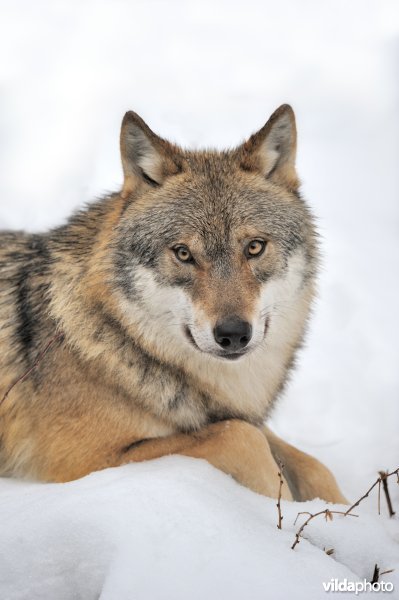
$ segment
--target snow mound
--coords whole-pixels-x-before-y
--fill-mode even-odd
[[[277,510],[275,501],[249,491],[204,461],[172,455],[153,461],[106,470],[66,484],[45,484],[0,479],[0,511],[1,533],[0,556],[0,599],[5,600],[129,600],[243,599],[258,600],[316,599],[325,597],[324,585],[333,579],[355,581],[371,578],[375,563],[383,570],[396,568],[395,572],[383,576],[381,580],[393,582],[399,592],[399,521],[370,513],[370,508],[361,505],[357,511],[359,518],[335,516],[331,523],[320,516],[309,524],[295,550],[290,549],[303,516],[293,525],[297,512],[306,510],[313,513],[326,507],[320,500],[304,503],[282,502],[283,530],[277,530]],[[330,556],[324,551],[331,548],[335,550]],[[388,597],[397,597],[393,591]]]

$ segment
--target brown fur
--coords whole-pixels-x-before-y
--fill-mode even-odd
[[[332,476],[319,462],[288,445],[261,426],[283,386],[301,340],[313,297],[318,252],[312,217],[298,193],[298,181],[295,170],[296,129],[292,108],[282,106],[262,129],[239,148],[229,152],[187,152],[157,137],[137,115],[128,112],[122,124],[121,149],[125,181],[121,192],[96,203],[71,218],[67,225],[45,234],[0,233],[0,396],[33,365],[38,355],[58,331],[63,333],[28,377],[16,384],[0,407],[0,474],[26,476],[48,481],[69,481],[99,469],[176,453],[203,458],[257,492],[275,497],[278,492],[277,458],[283,459],[291,492],[286,485],[283,497],[303,500],[316,496],[335,502],[345,501]],[[230,363],[211,335],[215,325],[232,316],[252,323],[254,332],[247,356]],[[242,252],[250,240],[264,237],[267,249],[260,258],[250,259]],[[195,256],[195,265],[182,265],[176,259],[172,243],[186,245]]]

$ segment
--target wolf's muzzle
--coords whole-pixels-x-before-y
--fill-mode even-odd
[[[213,332],[215,341],[224,350],[226,354],[232,354],[242,351],[247,346],[251,339],[252,335],[252,328],[251,324],[236,317],[232,317],[220,322],[216,325]]]

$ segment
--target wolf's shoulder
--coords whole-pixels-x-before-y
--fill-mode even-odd
[[[0,231],[0,269],[9,267],[13,265],[17,266],[22,264],[26,261],[28,262],[32,259],[40,257],[46,254],[47,248],[47,242],[45,234],[38,234],[28,233],[24,231]]]

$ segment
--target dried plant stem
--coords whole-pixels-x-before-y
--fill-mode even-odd
[[[394,572],[395,569],[390,569],[382,571],[380,569],[376,563],[374,568],[373,575],[373,576],[371,580],[371,584],[378,583],[382,575],[387,574]]]
[[[305,514],[309,515],[308,519],[304,522],[295,535],[295,539],[291,548],[294,549],[299,542],[302,532],[311,520],[321,515],[325,515],[326,520],[332,520],[332,514],[340,514],[346,516],[353,516],[357,517],[358,515],[352,514],[352,510],[360,504],[364,499],[368,497],[372,490],[378,485],[378,511],[380,514],[380,494],[381,484],[382,484],[386,498],[390,516],[392,516],[396,513],[393,510],[391,500],[389,493],[387,479],[395,474],[399,484],[399,467],[391,472],[379,472],[380,476],[366,492],[363,496],[362,496],[351,506],[345,511],[333,511],[326,509],[313,514],[309,512],[299,512],[294,523],[295,526],[297,520],[300,515]],[[377,565],[375,566],[378,571],[376,577],[378,582],[379,572]]]
[[[379,580],[380,572],[379,568],[377,564],[375,564],[373,575],[371,582],[371,584],[377,583]]]
[[[387,472],[380,471],[379,473],[387,503],[389,515],[391,517],[395,515],[395,511],[393,509],[391,500],[388,487],[387,477],[389,476]],[[381,482],[380,485],[381,487]]]
[[[354,508],[360,504],[364,499],[368,497],[370,493],[377,485],[381,485],[381,483],[389,477],[396,475],[397,475],[399,479],[399,467],[393,471],[389,473],[384,473],[384,479],[380,476],[367,491],[364,495],[355,502],[345,513],[345,515],[349,515]]]
[[[309,523],[313,519],[321,515],[324,515],[326,520],[333,520],[333,515],[338,514],[346,516],[346,513],[343,511],[332,511],[329,509],[325,509],[313,514],[309,512],[299,512],[295,520],[294,525],[295,525],[297,520],[300,515],[305,514],[309,515],[308,519],[304,522],[295,535],[295,539],[291,549],[295,549],[296,545],[300,542],[300,537],[304,529]],[[348,515],[350,516],[357,517],[359,515],[352,515]]]
[[[282,524],[283,518],[281,508],[281,503],[282,487],[284,483],[282,474],[284,466],[280,461],[277,461],[280,468],[279,473],[278,471],[279,483],[279,489],[277,501],[277,504],[276,504],[278,512],[278,521],[277,528],[281,530],[282,528]]]

